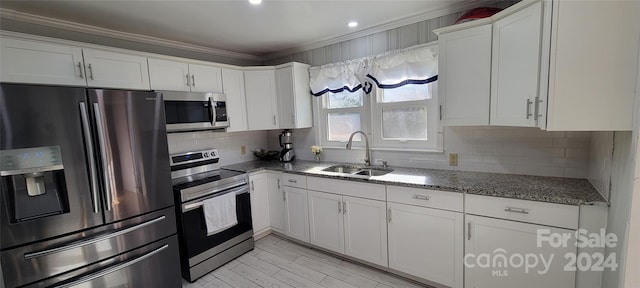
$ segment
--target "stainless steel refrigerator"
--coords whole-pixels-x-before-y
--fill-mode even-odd
[[[1,84],[0,89],[0,202],[0,253],[2,272],[0,276],[6,287],[180,287],[181,283],[175,219],[162,95],[154,92],[108,90],[11,84]]]

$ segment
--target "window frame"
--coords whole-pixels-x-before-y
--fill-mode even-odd
[[[321,146],[325,148],[344,148],[349,140],[339,141],[330,141],[328,133],[329,122],[328,115],[331,113],[347,113],[351,112],[360,114],[360,123],[361,125],[360,130],[366,133],[369,138],[370,136],[369,122],[370,116],[370,97],[361,90],[363,89],[360,89],[354,93],[362,93],[363,104],[361,107],[339,108],[328,108],[328,98],[331,92],[328,92],[316,98],[313,105],[317,107],[316,111],[317,111],[316,115],[319,115],[317,123],[318,131],[316,136]],[[353,147],[364,147],[365,145],[363,140],[358,140],[354,136],[354,140],[352,144]]]
[[[329,92],[315,98],[313,102],[315,115],[317,115],[314,120],[316,131],[316,142],[324,148],[333,149],[345,149],[346,141],[329,141],[327,132],[328,128],[328,114],[331,112],[357,112],[361,113],[361,130],[367,134],[371,150],[390,151],[408,151],[442,153],[444,152],[443,138],[443,129],[442,122],[440,118],[440,105],[438,96],[437,81],[422,85],[429,85],[429,92],[432,96],[431,99],[406,101],[385,103],[381,106],[378,102],[378,96],[382,97],[383,89],[375,87],[370,94],[363,93],[363,106],[358,108],[327,108]],[[419,103],[423,101],[428,101],[431,105],[423,104],[427,107],[428,123],[428,140],[409,140],[405,141],[395,140],[382,140],[382,107],[404,107],[411,106],[411,103]],[[353,147],[364,148],[365,142],[353,140]]]
[[[428,85],[428,92],[431,97],[430,99],[390,102],[386,103],[382,102],[384,91],[389,89],[375,88],[371,95],[371,117],[372,137],[370,137],[372,141],[372,146],[382,150],[422,151],[431,152],[443,152],[442,126],[440,122],[440,105],[437,90],[437,82],[417,85]],[[387,140],[383,139],[383,125],[382,110],[385,108],[393,108],[416,107],[425,107],[427,110],[427,140]]]

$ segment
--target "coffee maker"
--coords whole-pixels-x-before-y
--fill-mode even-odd
[[[282,149],[280,153],[280,157],[279,158],[281,162],[288,162],[293,161],[295,157],[295,153],[293,149],[293,139],[292,132],[289,130],[284,130],[279,136],[279,140],[280,146]]]

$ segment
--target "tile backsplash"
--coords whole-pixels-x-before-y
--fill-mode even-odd
[[[401,151],[387,151],[373,150],[371,154],[372,160],[381,159],[388,161],[390,166],[426,168],[516,174],[578,178],[587,178],[591,137],[591,132],[549,132],[534,128],[506,127],[444,127],[444,153],[436,153]],[[316,144],[314,129],[299,129],[294,131],[294,146],[298,159],[312,160],[313,156],[310,151],[310,146]],[[326,161],[355,163],[362,162],[364,151],[360,150],[333,149],[327,148],[322,154],[322,160]],[[279,131],[273,131],[268,134],[270,148],[275,149],[277,145],[277,136]],[[449,166],[448,159],[448,153],[458,153],[458,166]]]
[[[214,148],[218,149],[221,164],[225,165],[254,160],[257,159],[253,156],[251,151],[261,148],[267,148],[267,131],[233,132],[224,132],[202,131],[200,132],[194,132],[172,133],[168,133],[168,145],[170,154],[209,149]],[[243,156],[241,152],[241,146],[246,146],[246,152]]]

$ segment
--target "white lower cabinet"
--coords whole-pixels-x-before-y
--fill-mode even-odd
[[[538,247],[537,239],[539,230],[544,229],[551,233],[568,233],[573,236],[575,231],[571,230],[478,216],[466,215],[467,228],[466,253],[465,288],[530,288],[538,287],[575,288],[576,271],[564,271],[568,260],[564,257],[568,253],[576,253],[576,248],[569,240],[567,247],[552,248],[546,241]],[[530,269],[524,269],[529,262]],[[547,268],[544,263],[550,263]]]
[[[386,210],[387,202],[346,196],[342,196],[344,205],[343,209],[344,217],[345,254],[349,256],[367,261],[382,266],[388,267],[387,254],[387,228],[386,221],[387,215]]]
[[[286,228],[285,207],[285,195],[281,188],[279,184],[280,180],[279,177],[281,173],[269,173],[267,177],[268,196],[269,216],[270,225],[273,230],[277,232],[284,233]]]
[[[254,234],[254,235],[258,234],[268,229],[270,225],[269,208],[268,177],[268,173],[249,174],[251,201],[252,225]]]
[[[307,201],[307,190],[304,189],[286,186],[282,186],[282,191],[284,192],[285,204],[285,225],[286,229],[284,233],[288,236],[304,242],[309,242],[309,219]]]
[[[385,188],[381,185],[350,182],[346,184],[352,185],[351,190],[331,189],[340,187],[321,185],[330,179],[324,179],[308,177],[307,181],[309,188],[319,189],[336,190],[323,192],[315,191],[308,191],[310,243],[326,249],[384,267],[388,267],[387,250],[386,201],[343,195],[361,193],[369,188]],[[384,189],[382,195],[384,200]]]
[[[463,217],[462,213],[395,203],[387,203],[389,216],[388,222],[389,260],[389,268],[397,270],[421,278],[451,287],[463,287],[463,248],[464,242],[463,229]]]
[[[345,242],[344,239],[344,229],[342,195],[312,191],[308,191],[310,239],[310,243],[326,249],[340,253],[344,253]]]

